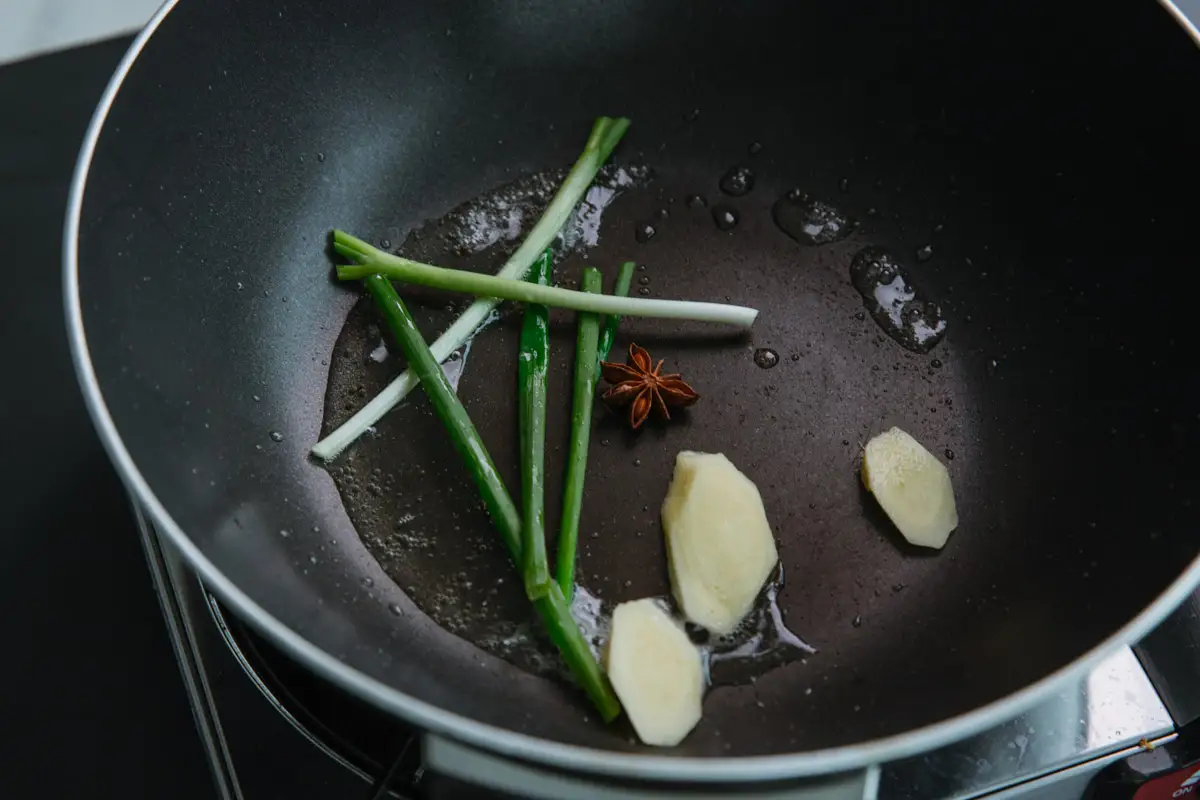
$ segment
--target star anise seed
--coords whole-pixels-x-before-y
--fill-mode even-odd
[[[690,406],[699,399],[699,395],[677,374],[661,374],[662,360],[655,364],[646,350],[635,344],[630,344],[628,363],[601,362],[602,376],[611,386],[601,397],[606,403],[614,407],[629,405],[629,420],[632,428],[637,429],[644,423],[653,409],[660,419],[670,420],[669,408]]]

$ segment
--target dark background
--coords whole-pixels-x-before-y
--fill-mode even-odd
[[[5,512],[0,531],[0,602],[4,623],[0,678],[0,725],[6,743],[0,754],[0,796],[51,798],[92,796],[210,798],[214,791],[124,493],[92,429],[75,382],[67,348],[61,298],[61,229],[70,179],[83,133],[104,87],[130,40],[123,38],[0,67],[0,235],[8,261],[8,277],[0,294],[0,327],[6,360],[0,394],[0,496]]]

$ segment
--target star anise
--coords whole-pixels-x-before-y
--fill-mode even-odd
[[[693,405],[700,397],[678,374],[660,374],[663,360],[654,365],[648,352],[635,344],[630,344],[628,363],[601,362],[602,376],[612,386],[602,395],[602,399],[612,407],[630,405],[629,418],[632,429],[637,429],[644,423],[653,408],[658,416],[665,420],[670,420],[669,407],[683,407]]]

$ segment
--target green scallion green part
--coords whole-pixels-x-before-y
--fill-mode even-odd
[[[374,274],[363,280],[382,313],[385,322],[423,386],[434,408],[475,480],[488,511],[516,564],[522,564],[521,521],[520,516],[481,439],[436,359],[399,296],[386,278]],[[570,669],[605,721],[612,721],[620,712],[620,705],[607,679],[570,613],[569,603],[556,584],[552,584],[548,593],[533,603]]]
[[[544,474],[546,422],[547,365],[549,341],[548,308],[539,304],[529,304],[525,307],[518,359],[518,407],[523,509],[522,543],[523,553],[522,570],[527,597],[535,601],[547,595],[552,583],[547,560],[544,515]],[[542,285],[549,285],[552,271],[551,251],[547,249],[535,264],[528,281]]]
[[[563,594],[569,599],[573,594],[576,555],[588,451],[592,425],[592,411],[597,377],[596,372],[600,318],[594,313],[581,313],[579,317],[574,376],[574,387],[570,442],[566,471],[562,518],[558,542],[556,579]],[[584,293],[599,293],[602,289],[602,275],[595,268],[586,268],[583,273],[581,287]]]
[[[520,246],[512,255],[498,273],[500,277],[520,280],[525,277],[534,261],[553,241],[567,221],[600,169],[629,127],[630,121],[625,118],[598,117],[583,151],[541,217]],[[364,407],[312,448],[313,455],[323,460],[332,460],[406,397],[418,383],[418,378],[411,368],[395,379]],[[470,339],[485,322],[499,302],[497,298],[483,298],[474,302],[430,347],[436,359],[440,364]]]
[[[599,362],[608,360],[609,356],[621,318],[619,315],[610,315],[605,318],[599,339],[597,363],[597,376],[600,370]],[[621,264],[612,294],[621,297],[628,296],[631,286],[636,262],[628,261]]]
[[[478,433],[441,368],[430,352],[406,307],[387,278],[376,275],[365,278],[364,283],[374,298],[388,329],[403,352],[411,368],[417,371],[437,415],[449,432],[452,443],[465,461],[491,517],[500,531],[509,550],[514,553],[521,553],[520,530],[520,515]]]

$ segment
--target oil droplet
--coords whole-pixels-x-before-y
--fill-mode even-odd
[[[664,207],[659,209],[655,213],[656,218],[663,220],[667,219],[669,216],[669,210]]]
[[[648,285],[650,281],[648,276],[643,275],[638,278],[639,285]]]
[[[775,367],[779,361],[778,353],[772,349],[768,348],[760,348],[754,351],[753,358],[756,365],[764,369],[769,369]]]
[[[852,621],[852,626],[856,628],[861,627],[863,620],[862,615],[856,615]]]
[[[392,244],[390,240],[386,239],[382,239],[380,242],[380,247],[385,250],[390,250]]]
[[[791,360],[795,362],[800,360],[800,356],[798,353],[794,353],[792,354],[791,355]]]
[[[691,122],[697,120],[701,112],[699,108],[694,108],[684,116],[686,121]]]
[[[918,262],[923,262],[929,260],[932,256],[933,253],[931,245],[927,244],[917,249],[916,254],[916,258]]]
[[[997,359],[989,359],[986,365],[986,370],[989,375],[995,375],[998,371],[999,367],[999,363]]]
[[[696,194],[691,194],[685,200],[685,204],[691,209],[699,209],[707,207],[707,201],[703,196]]]
[[[284,439],[283,434],[277,431],[273,431],[269,433],[271,440],[277,443],[282,442]]]
[[[811,199],[807,194],[793,190],[778,200],[772,208],[772,216],[777,226],[786,234],[802,244],[817,245],[841,241],[853,230],[849,219],[835,208],[819,201]]]
[[[324,153],[320,151],[317,155],[317,161],[321,163],[325,161],[326,157]]]
[[[889,336],[907,349],[920,353],[928,352],[943,338],[947,325],[939,305],[920,297],[908,280],[902,266],[884,249],[872,246],[863,249],[854,256],[850,268],[851,282],[864,299],[864,304],[874,320]]]
[[[759,597],[753,610],[731,635],[711,636],[702,648],[708,655],[710,686],[741,685],[755,682],[757,678],[772,668],[797,660],[804,662],[804,657],[817,651],[786,627],[777,601],[778,593],[783,583],[783,570],[779,568]]]
[[[725,173],[719,181],[719,188],[726,194],[737,197],[743,196],[753,189],[756,181],[756,174],[747,166],[735,166]]]
[[[752,156],[756,155],[762,151],[763,145],[759,142],[755,141],[750,144],[747,149],[748,154]]]
[[[954,451],[950,448],[945,448],[944,453],[945,457],[949,460],[954,460],[955,456]]]
[[[370,588],[374,586],[374,580],[369,577],[365,577],[360,581],[364,587]]]
[[[731,206],[724,204],[717,204],[712,209],[712,215],[715,223],[718,229],[724,231],[732,231],[737,225],[740,218],[737,210]]]
[[[640,243],[645,243],[651,240],[657,233],[656,228],[649,222],[644,221],[636,224],[635,231],[635,240]]]
[[[403,609],[397,604],[393,603],[388,605],[388,611],[394,615],[398,617],[403,615]]]
[[[278,534],[283,538],[289,538],[290,536],[290,532],[285,529],[281,529]]]
[[[940,369],[943,365],[940,359],[935,358],[930,361],[930,366],[935,369]]]
[[[840,191],[845,192],[849,192],[849,182],[848,178],[842,177],[839,182],[839,187]]]
[[[651,292],[647,287],[643,286],[638,289],[638,294],[642,296],[649,296]]]

